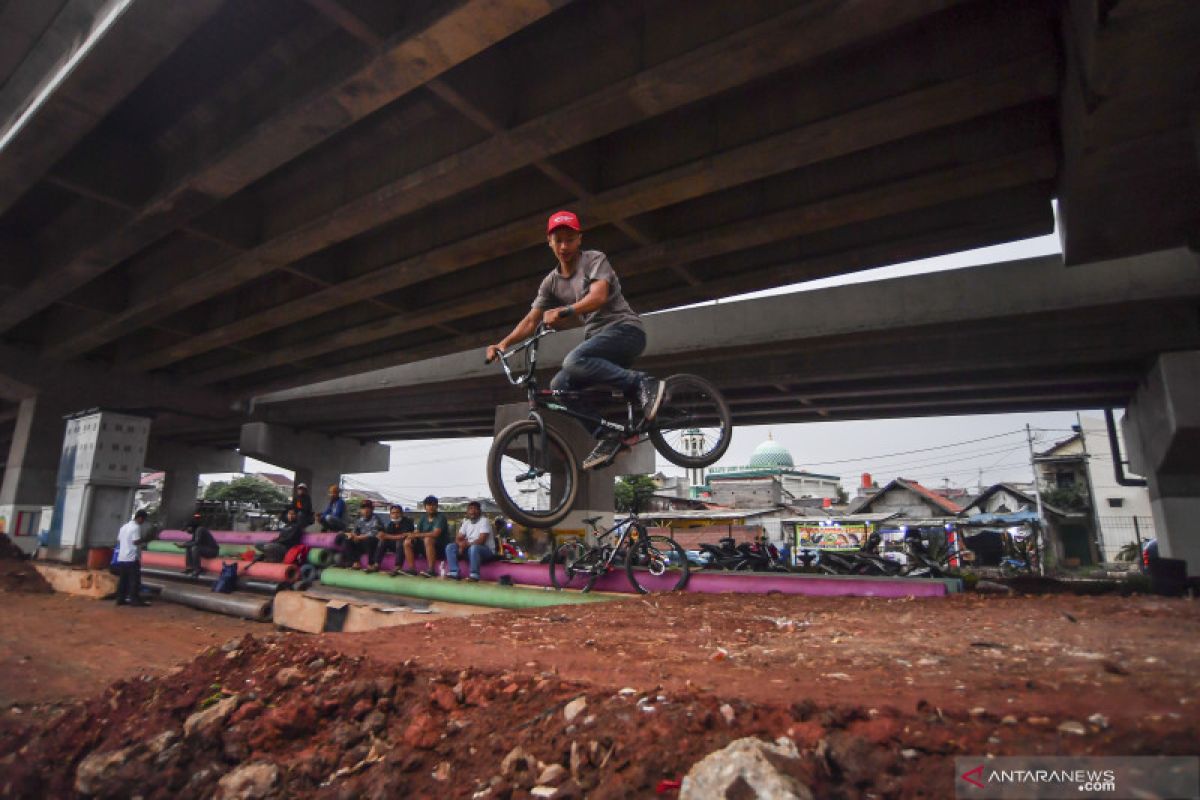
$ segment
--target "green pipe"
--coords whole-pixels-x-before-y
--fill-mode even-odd
[[[150,552],[170,553],[171,554],[179,555],[185,553],[184,549],[176,546],[173,542],[161,541],[151,541],[146,548]],[[219,556],[236,556],[240,555],[248,548],[252,549],[252,546],[244,544],[219,544]]]
[[[578,604],[604,602],[613,598],[598,595],[503,586],[488,583],[484,584],[405,576],[392,577],[378,573],[367,573],[341,568],[327,568],[321,574],[321,583],[328,586],[396,594],[410,597],[508,609],[534,608],[566,604]]]
[[[334,560],[335,551],[324,548],[310,548],[308,552],[307,559],[308,563],[321,568],[329,566]]]

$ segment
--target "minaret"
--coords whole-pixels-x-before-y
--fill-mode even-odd
[[[686,452],[692,456],[698,456],[705,452],[705,437],[701,430],[694,428],[684,432],[682,442]],[[702,466],[695,468],[688,468],[687,475],[690,486],[694,487],[703,485],[705,481],[705,470]]]

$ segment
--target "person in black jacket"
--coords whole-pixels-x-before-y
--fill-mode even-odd
[[[299,521],[306,527],[313,524],[315,518],[312,501],[307,484],[303,483],[299,483],[295,485],[294,493],[288,508],[296,510]]]
[[[176,544],[185,550],[185,569],[184,574],[198,576],[202,573],[202,559],[219,557],[219,546],[210,530],[206,527],[200,524],[200,515],[196,514],[184,528],[190,534],[191,539],[185,542],[180,542]]]
[[[293,547],[300,544],[305,531],[306,526],[300,519],[296,508],[289,508],[286,512],[286,522],[273,540],[254,545],[259,552],[251,563],[262,561],[270,563],[281,563],[289,550]]]

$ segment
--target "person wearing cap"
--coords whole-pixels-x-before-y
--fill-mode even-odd
[[[198,576],[202,573],[202,559],[219,557],[220,551],[219,546],[210,530],[200,522],[201,514],[194,514],[185,527],[191,538],[184,542],[177,542],[175,545],[185,550],[185,569],[184,574]]]
[[[417,520],[416,531],[408,536],[404,543],[405,560],[407,565],[406,574],[434,577],[434,565],[449,540],[449,526],[445,515],[438,510],[439,502],[437,497],[430,495],[425,498],[423,502],[425,513]],[[423,541],[427,567],[419,573],[415,569],[415,545],[417,541]]]
[[[577,390],[601,383],[619,388],[637,403],[644,420],[648,422],[655,418],[664,393],[664,384],[648,375],[629,368],[646,347],[646,337],[640,317],[625,300],[619,279],[603,252],[583,249],[581,225],[575,213],[564,210],[551,215],[547,224],[547,242],[559,264],[542,280],[529,312],[504,339],[487,347],[486,358],[490,362],[503,350],[533,334],[540,322],[555,328],[565,327],[576,317],[584,323],[585,339],[565,357],[561,369],[551,381],[551,388],[558,390]],[[599,439],[595,448],[582,462],[583,469],[593,469],[609,465],[626,445],[619,436],[606,429],[588,431]]]
[[[145,510],[138,510],[134,515],[132,520],[121,527],[118,533],[114,564],[119,576],[116,598],[116,605],[146,606],[151,605],[140,598],[141,580],[139,544],[145,539],[147,514]]]
[[[481,565],[496,558],[495,551],[491,545],[494,534],[491,522],[482,515],[481,503],[472,500],[467,506],[465,517],[462,521],[455,541],[446,546],[447,576],[455,580],[460,578],[458,559],[460,553],[467,553],[470,571],[468,581],[477,582],[480,578]]]
[[[362,569],[360,562],[363,555],[367,556],[368,568],[374,561],[376,550],[379,543],[380,523],[374,512],[374,502],[365,498],[360,505],[360,515],[346,532],[341,555],[343,565],[355,570]]]
[[[294,489],[294,493],[288,508],[296,508],[298,520],[306,527],[310,525],[314,522],[314,514],[311,496],[309,494],[307,483],[297,483]]]
[[[346,505],[340,494],[340,487],[334,483],[328,487],[329,501],[326,508],[320,515],[318,519],[320,523],[322,533],[331,531],[340,532],[346,530]]]
[[[389,518],[379,535],[379,544],[367,570],[373,572],[378,570],[384,556],[388,552],[394,552],[396,560],[394,567],[389,574],[395,576],[399,574],[404,558],[403,545],[409,534],[414,533],[415,527],[412,519],[403,514],[403,507],[398,504],[392,504],[389,509]]]

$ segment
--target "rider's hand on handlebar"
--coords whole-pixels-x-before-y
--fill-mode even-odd
[[[502,348],[496,344],[491,344],[486,349],[485,363],[492,363],[499,355],[502,351]]]
[[[556,330],[565,325],[570,316],[564,313],[566,309],[564,308],[558,308],[546,310],[543,315],[542,324],[547,327]]]

